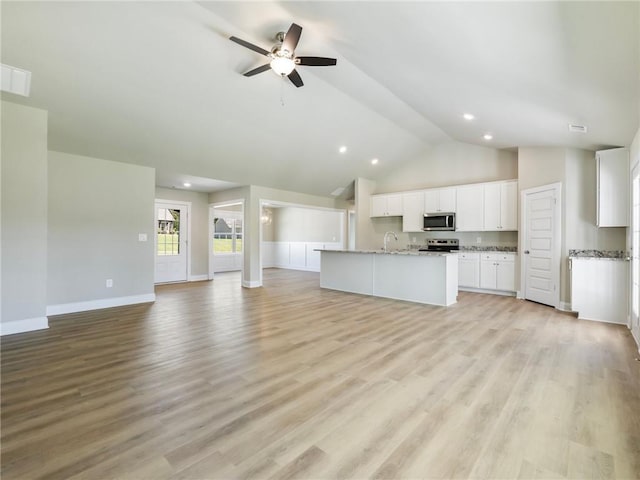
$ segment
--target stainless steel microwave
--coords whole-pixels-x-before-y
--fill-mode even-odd
[[[426,231],[455,231],[455,213],[451,212],[438,212],[436,213],[424,213],[423,230]]]

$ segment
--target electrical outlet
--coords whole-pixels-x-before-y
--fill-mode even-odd
[[[139,233],[138,237],[138,241],[141,242],[146,242],[147,240],[147,234],[145,233]]]
[[[480,244],[482,240],[481,237],[477,237],[476,239],[476,243]]]
[[[106,287],[108,288],[112,288],[113,286],[113,280],[111,279],[107,279],[106,282]]]
[[[413,236],[415,237],[412,237],[412,242],[414,245],[417,241],[417,237]]]

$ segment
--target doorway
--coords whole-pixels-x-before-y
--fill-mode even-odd
[[[188,278],[188,264],[189,254],[188,250],[190,230],[190,210],[191,204],[186,202],[156,200],[155,209],[155,223],[156,227],[155,242],[155,283],[186,282]]]
[[[244,221],[244,204],[243,200],[239,200],[216,205],[210,205],[209,214],[209,279],[213,279],[215,273],[237,271],[243,271],[245,230]]]
[[[521,213],[523,230],[522,235],[523,254],[521,258],[521,287],[524,299],[558,308],[560,303],[561,214],[561,183],[557,183],[529,189],[522,191]]]

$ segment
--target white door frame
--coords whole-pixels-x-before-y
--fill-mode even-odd
[[[634,274],[633,270],[634,266],[634,258],[637,259],[640,254],[640,249],[637,244],[634,251],[634,230],[639,227],[638,223],[640,219],[634,218],[634,176],[640,174],[640,162],[636,162],[630,169],[630,209],[629,216],[630,220],[629,229],[629,250],[631,254],[630,260],[629,277],[629,300],[628,313],[629,311],[628,327],[631,331],[640,352],[640,329],[638,325],[634,325],[634,310],[634,295],[639,295],[638,291],[634,291]]]
[[[245,210],[245,200],[241,198],[241,199],[222,201],[209,204],[208,223],[208,239],[207,243],[208,257],[208,279],[213,280],[215,276],[213,262],[214,264],[213,243],[213,236],[214,232],[213,219],[213,210],[224,206],[242,204],[243,229],[242,233],[243,247],[243,262],[241,272],[241,278],[244,279],[245,268],[246,266],[244,260],[244,249],[247,248],[246,236],[247,228],[247,222]]]
[[[187,248],[186,255],[187,281],[191,281],[191,212],[192,202],[175,200],[161,199],[156,198],[154,205],[154,219],[155,223],[153,233],[154,231],[154,284],[155,282],[155,258],[157,255],[158,244],[157,246],[157,207],[158,203],[173,205],[177,205],[186,207],[187,219],[187,235],[186,242]]]
[[[521,253],[520,256],[520,290],[522,299],[526,299],[526,264],[527,260],[524,247],[526,246],[527,230],[527,195],[533,194],[553,189],[555,191],[554,228],[556,235],[554,235],[553,251],[555,258],[552,267],[552,274],[557,286],[555,291],[554,308],[560,309],[560,300],[561,280],[560,276],[561,268],[561,261],[562,225],[561,220],[562,208],[562,182],[555,183],[531,188],[521,191],[521,200],[520,204],[521,210],[521,240],[519,249]]]

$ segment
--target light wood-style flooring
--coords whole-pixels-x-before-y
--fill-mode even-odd
[[[434,307],[319,289],[319,274],[272,269],[265,271],[265,288],[241,289],[238,273],[218,274],[215,281],[158,287],[156,303],[54,317],[48,330],[2,338],[2,406],[1,449],[2,479],[158,479],[253,478],[257,479],[426,478],[441,479],[640,478],[640,364],[634,343],[626,327],[585,321],[541,305],[500,296],[461,293],[455,307]]]

